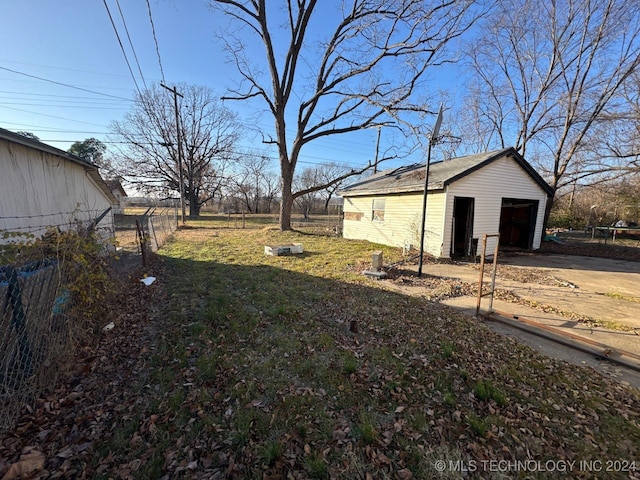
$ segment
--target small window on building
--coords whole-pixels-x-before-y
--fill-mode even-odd
[[[374,199],[372,206],[372,221],[384,222],[385,204],[385,199]]]

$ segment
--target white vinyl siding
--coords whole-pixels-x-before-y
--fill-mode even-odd
[[[497,160],[451,184],[447,190],[446,214],[444,227],[443,252],[444,256],[449,256],[451,239],[453,208],[454,197],[473,197],[475,201],[473,229],[473,237],[478,239],[478,255],[482,244],[482,237],[484,233],[490,234],[499,233],[502,198],[539,200],[534,237],[533,249],[538,249],[540,245],[543,221],[546,204],[546,193],[516,162],[511,159],[505,157]],[[487,246],[487,252],[494,252],[496,238],[489,238]]]
[[[354,196],[346,197],[344,203],[344,210],[345,216],[343,228],[343,237],[349,239],[363,239],[376,243],[400,247],[409,244],[415,248],[419,248],[423,196],[421,192],[416,194],[390,195],[377,197],[367,196]],[[427,208],[427,219],[425,227],[425,252],[441,257],[445,199],[444,192],[429,193]],[[380,200],[384,200],[384,221],[372,221],[372,208],[376,200],[380,206]]]

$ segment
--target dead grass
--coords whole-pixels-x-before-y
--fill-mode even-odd
[[[181,272],[171,283],[173,317],[179,322],[196,322],[198,334],[175,340],[190,346],[185,365],[194,357],[196,367],[187,369],[192,384],[183,401],[192,411],[204,408],[199,399],[211,395],[220,402],[205,409],[210,427],[201,429],[194,442],[223,444],[209,460],[211,468],[247,477],[291,472],[293,477],[326,478],[348,475],[399,478],[429,478],[433,470],[433,451],[444,442],[465,460],[485,458],[516,459],[531,456],[548,459],[637,456],[637,446],[618,442],[621,436],[640,441],[637,413],[627,409],[638,400],[634,393],[607,382],[592,372],[550,360],[436,304],[388,292],[361,275],[373,249],[383,249],[386,262],[400,260],[400,251],[387,247],[265,228],[209,229],[203,221],[202,228],[181,232],[163,254],[174,272]],[[263,255],[264,244],[303,242],[305,253],[299,256],[273,257]],[[234,454],[225,454],[224,438],[230,438]],[[348,328],[354,319],[359,326],[357,335]],[[177,388],[170,385],[160,385],[160,392]]]

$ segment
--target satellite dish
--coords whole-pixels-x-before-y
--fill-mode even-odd
[[[441,103],[439,110],[435,125],[434,126],[433,130],[430,137],[430,142],[432,145],[436,142],[442,122],[443,118],[443,107]]]

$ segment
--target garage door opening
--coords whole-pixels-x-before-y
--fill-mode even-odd
[[[500,246],[527,249],[532,249],[537,216],[539,204],[538,200],[513,199],[503,198],[502,202],[500,222]]]

